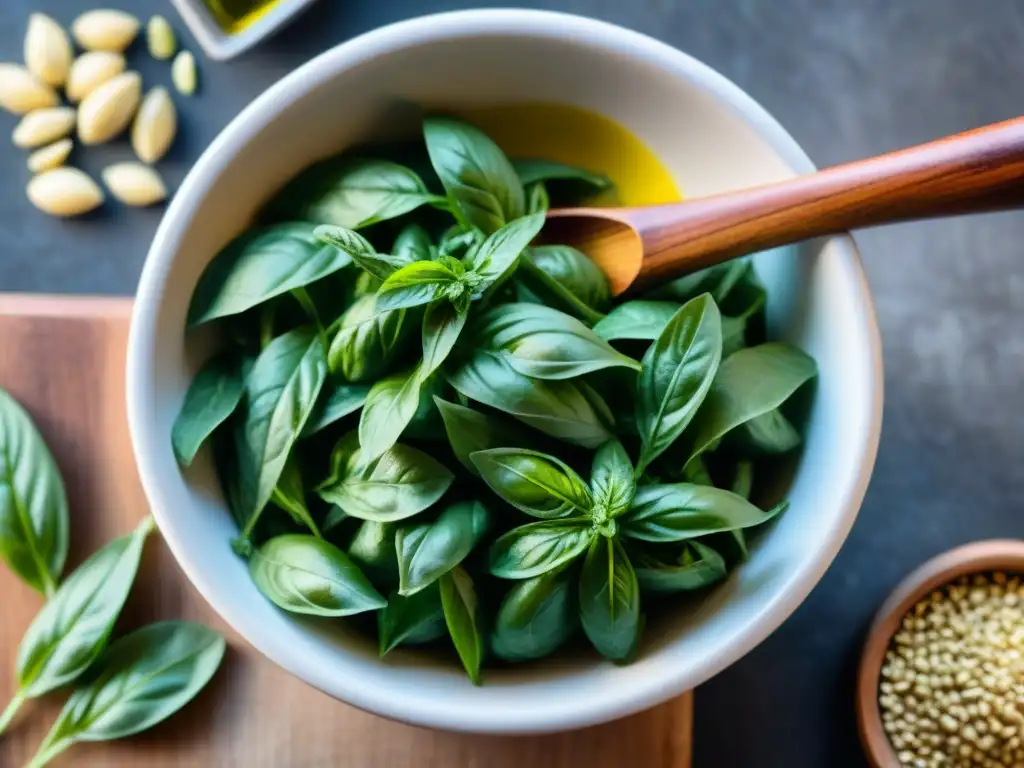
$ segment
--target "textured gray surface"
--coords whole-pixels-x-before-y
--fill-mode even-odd
[[[862,634],[875,607],[900,577],[928,556],[969,539],[1024,535],[1024,450],[1024,322],[1023,214],[1016,213],[880,229],[859,235],[884,334],[887,397],[882,445],[871,489],[853,533],[829,573],[798,612],[762,646],[700,690],[697,699],[697,766],[862,766],[853,717],[852,680]],[[1019,55],[1024,6],[1019,0],[685,0],[552,0],[533,4],[606,18],[663,39],[719,69],[756,97],[787,126],[820,166],[865,156],[1017,115],[1024,100],[1024,59]],[[84,222],[56,223],[34,212],[22,195],[27,175],[20,152],[0,152],[0,290],[132,293],[159,210],[102,213]],[[173,184],[230,117],[271,82],[322,49],[382,23],[435,10],[473,6],[472,2],[324,0],[284,34],[236,62],[214,66],[201,59],[201,96],[183,104],[183,134],[164,170]],[[17,58],[27,12],[40,7],[66,22],[96,0],[3,0],[0,11],[0,58]],[[87,168],[96,169],[111,158],[129,154],[125,145],[88,152]],[[123,1],[141,12],[170,11],[166,1]],[[146,81],[167,80],[166,67],[144,62]],[[13,126],[13,119],[0,115],[0,132]]]

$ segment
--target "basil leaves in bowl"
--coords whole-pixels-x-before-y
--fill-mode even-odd
[[[873,321],[856,280],[856,259],[837,238],[800,263],[786,252],[758,255],[675,281],[645,296],[612,300],[601,274],[584,254],[557,243],[536,246],[548,205],[582,202],[612,185],[597,169],[543,158],[508,157],[483,131],[442,111],[381,113],[371,95],[398,91],[428,104],[439,81],[455,103],[478,92],[475,63],[500,87],[552,97],[609,65],[607,52],[645,50],[660,57],[664,79],[636,63],[614,71],[660,93],[642,96],[636,120],[580,91],[581,105],[607,111],[644,135],[644,119],[682,98],[704,122],[700,136],[719,144],[726,174],[707,176],[669,133],[644,136],[694,193],[728,187],[732,172],[755,184],[776,174],[774,132],[740,142],[746,117],[699,107],[707,87],[724,99],[738,94],[685,56],[608,25],[540,12],[469,12],[399,25],[354,41],[311,63],[251,106],[198,163],[160,229],[141,284],[129,359],[130,418],[144,484],[167,540],[194,582],[235,627],[275,661],[334,695],[382,714],[427,725],[478,731],[542,731],[590,724],[635,711],[702,681],[770,632],[811,588],[853,520],[877,437]],[[566,65],[549,84],[525,63],[546,56]],[[550,26],[569,23],[585,44],[569,45]],[[406,140],[351,148],[392,132]],[[856,366],[841,384],[835,376],[848,362]],[[740,99],[750,118],[769,119]]]

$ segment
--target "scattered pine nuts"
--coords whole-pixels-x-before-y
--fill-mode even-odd
[[[0,107],[15,114],[24,114],[33,110],[59,105],[58,96],[52,88],[41,81],[25,68],[19,65],[8,63],[0,63]]]
[[[34,148],[49,144],[68,135],[74,127],[76,118],[75,109],[68,107],[52,107],[33,111],[24,116],[13,131],[12,140],[15,145],[22,148]]]
[[[100,187],[87,175],[79,169],[67,167],[59,167],[41,173],[30,180],[27,187],[27,193],[30,200],[40,210],[55,216],[68,217],[84,214],[98,207],[104,201],[104,195]]]
[[[66,87],[66,96],[70,102],[79,102],[99,86],[125,71],[126,63],[124,56],[119,53],[103,51],[89,51],[78,57],[71,66]]]
[[[83,144],[90,145],[106,142],[120,134],[130,123],[138,108],[141,92],[141,76],[136,72],[130,71],[116,76],[93,91],[82,101],[78,113],[78,134]]]
[[[125,162],[112,165],[103,170],[102,175],[104,182],[115,198],[127,205],[140,207],[152,205],[167,198],[167,191],[163,180],[155,170],[145,164],[134,162]]]
[[[171,58],[177,50],[177,41],[172,27],[164,17],[159,15],[153,15],[147,25],[147,45],[151,56],[158,60],[166,60]]]
[[[64,138],[37,150],[29,155],[27,162],[28,169],[33,173],[40,173],[63,165],[73,148],[73,144],[71,138]]]
[[[177,113],[171,96],[165,88],[157,87],[150,90],[143,99],[132,128],[131,139],[132,146],[139,159],[148,164],[154,163],[166,154],[173,142],[177,129]]]
[[[72,23],[72,34],[80,46],[88,50],[123,52],[136,38],[140,25],[139,20],[134,16],[123,11],[110,9],[98,9],[83,13]]]
[[[172,81],[177,91],[184,95],[193,95],[197,87],[197,75],[195,61],[193,55],[188,50],[182,50],[175,58],[172,64]]]
[[[31,13],[24,45],[24,55],[27,68],[41,81],[51,86],[60,87],[64,85],[67,79],[73,56],[73,51],[69,37],[63,28],[52,18],[42,13]]]

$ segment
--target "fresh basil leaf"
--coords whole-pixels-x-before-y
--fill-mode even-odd
[[[509,160],[498,146],[485,134],[473,126],[452,118],[435,116],[425,118],[423,126],[424,136],[433,168],[464,219],[475,228],[489,234],[525,214],[525,204],[523,186]]]
[[[566,571],[551,571],[542,575],[515,583],[504,598],[498,610],[490,643],[496,656],[507,661],[521,661],[537,659],[550,654],[570,638],[579,624],[574,591],[575,584]]]
[[[653,298],[674,301],[680,303],[686,303],[705,293],[711,294],[717,304],[721,304],[744,274],[749,266],[748,260],[740,258],[725,262],[691,273],[659,286],[648,294]]]
[[[516,158],[511,161],[523,185],[527,186],[543,182],[555,182],[553,188],[566,187],[564,196],[576,202],[601,193],[613,187],[611,180],[606,176],[577,167],[548,160],[531,158]]]
[[[476,501],[462,501],[451,505],[432,523],[399,528],[395,538],[400,578],[399,594],[406,596],[412,595],[433,583],[442,575],[461,563],[473,549],[490,527],[490,514],[484,505]]]
[[[496,448],[472,453],[470,458],[484,480],[496,494],[512,505],[529,515],[543,519],[562,518],[580,514],[589,515],[594,503],[587,485],[579,475],[558,458],[536,451],[517,448]]]
[[[489,554],[489,571],[496,577],[508,579],[526,579],[535,577],[567,565],[586,551],[595,535],[589,516],[557,520],[548,520],[524,525],[513,529],[500,537],[492,544]]]
[[[746,346],[746,337],[747,319],[742,317],[732,317],[724,315],[721,317],[723,341],[722,339],[722,358],[723,360]]]
[[[448,381],[458,392],[466,397],[511,415],[523,422],[553,437],[588,448],[595,448],[612,437],[610,411],[599,395],[582,382],[533,380],[517,372],[503,356],[481,349],[447,374]]]
[[[359,438],[364,461],[370,461],[380,456],[396,444],[400,436],[415,415],[419,405],[422,380],[418,368],[387,376],[372,386],[362,411],[359,426]]]
[[[325,396],[322,394],[303,430],[302,436],[307,437],[317,433],[361,409],[366,401],[370,389],[370,385],[350,384],[331,385]]]
[[[12,571],[30,587],[49,597],[54,593],[62,573],[68,549],[69,535],[68,505],[64,484],[55,461],[28,414],[8,393],[0,388],[0,556]]]
[[[617,662],[625,662],[632,656],[638,644],[642,627],[639,590],[636,574],[618,537],[597,536],[591,543],[582,568],[579,585],[580,618],[584,631],[594,648],[605,657]]]
[[[226,644],[221,636],[205,626],[184,621],[166,621],[148,625],[116,640],[95,663],[96,673],[70,696],[31,764],[41,766],[76,742],[96,742],[123,738],[146,730],[170,717],[191,701],[215,674],[224,656]]]
[[[467,407],[445,401],[436,396],[434,400],[443,420],[449,442],[457,458],[473,474],[479,476],[479,472],[470,457],[472,453],[496,447],[528,447],[532,441],[523,431],[516,428],[514,424],[486,415]]]
[[[622,444],[614,438],[601,446],[595,454],[592,467],[590,485],[592,495],[594,500],[595,518],[599,520],[619,517],[629,509],[636,492],[636,482],[631,461]]]
[[[357,232],[343,227],[328,225],[322,225],[315,228],[314,235],[317,239],[345,253],[365,273],[378,280],[383,281],[400,268],[412,263],[412,259],[405,254],[391,255],[377,253],[372,244]]]
[[[250,573],[259,590],[277,606],[292,613],[321,616],[340,617],[383,608],[387,603],[356,565],[336,546],[320,538],[303,534],[285,534],[270,539],[252,553],[249,563]]]
[[[271,495],[271,501],[290,515],[295,522],[306,528],[318,538],[321,534],[308,508],[306,501],[304,484],[300,468],[294,456],[289,456],[276,486]]]
[[[683,305],[674,302],[647,300],[632,300],[613,308],[606,317],[594,325],[593,332],[607,341],[616,340],[656,340]]]
[[[749,501],[753,492],[754,472],[754,464],[750,461],[739,461],[736,466],[730,490],[737,495]]]
[[[417,224],[409,224],[400,231],[393,244],[392,251],[395,257],[411,262],[435,259],[436,250],[431,241],[428,233],[423,227]]]
[[[710,486],[714,486],[715,484],[705,463],[701,457],[697,457],[694,461],[686,463],[682,470],[682,475],[685,482]]]
[[[468,311],[459,311],[449,300],[439,300],[431,303],[424,314],[422,329],[423,362],[420,367],[420,375],[425,377],[434,373],[448,357],[464,328],[469,315]]]
[[[800,445],[801,435],[780,410],[776,409],[747,421],[730,435],[728,439],[732,443],[742,445],[744,451],[757,455],[786,453]]]
[[[530,248],[526,253],[526,259],[589,307],[600,309],[608,302],[611,296],[607,278],[595,262],[578,249],[565,245],[542,245]]]
[[[445,621],[458,654],[471,681],[477,686],[480,682],[480,669],[483,657],[483,641],[478,612],[478,602],[472,579],[461,566],[457,566],[441,576],[438,581]]]
[[[722,312],[726,315],[742,318],[749,321],[762,314],[767,300],[767,290],[758,277],[752,262],[748,260],[725,296],[718,302]]]
[[[408,597],[395,592],[389,596],[387,605],[378,615],[379,655],[382,657],[401,644],[413,644],[430,642],[439,638],[447,633],[447,629],[439,589],[436,582]]]
[[[205,363],[194,378],[186,394],[184,402],[172,430],[172,445],[177,461],[183,466],[189,466],[203,443],[235,410],[241,400],[244,390],[239,361],[233,355],[224,354],[215,356]]]
[[[353,432],[341,439],[332,456],[332,475],[319,489],[320,496],[329,503],[337,504],[350,516],[365,520],[392,522],[408,518],[430,507],[444,495],[454,479],[453,474],[431,456],[408,446],[397,444],[375,459],[366,462],[358,445],[358,438]]]
[[[661,559],[646,552],[631,552],[630,557],[634,565],[638,582],[641,590],[656,593],[668,593],[698,590],[721,581],[727,576],[726,562],[723,557],[713,549],[697,541],[683,543],[682,549],[670,559]]]
[[[644,356],[638,384],[636,407],[636,420],[642,443],[637,469],[638,474],[679,437],[694,417],[711,386],[721,358],[722,337],[720,314],[710,295],[702,295],[686,304],[679,310]]]
[[[457,258],[462,258],[474,248],[482,244],[485,237],[479,230],[473,229],[464,232],[457,224],[442,236],[439,247],[439,255],[451,256]]]
[[[111,541],[91,556],[66,579],[38,613],[26,633],[18,649],[16,668],[19,696],[33,698],[74,681],[93,663],[106,644],[111,631],[124,605],[137,572],[145,540],[154,527],[153,520],[147,516],[132,533]]]
[[[729,491],[709,486],[684,483],[672,484],[639,486],[632,507],[619,521],[621,534],[630,538],[653,542],[670,542],[687,540],[714,533],[761,525],[783,510],[783,504],[768,512],[764,512],[741,497]]]
[[[375,295],[364,295],[357,298],[341,317],[339,328],[330,345],[328,353],[328,363],[332,372],[338,372],[349,382],[357,383],[375,380],[385,371],[396,355],[407,335],[411,332],[412,324],[407,322],[407,312],[403,309],[377,312]]]
[[[347,553],[356,565],[375,582],[398,585],[398,564],[395,543],[396,524],[390,523],[382,523],[370,520],[366,520],[361,522],[347,549]]]
[[[545,186],[543,182],[537,182],[526,187],[525,189],[527,204],[527,214],[541,213],[545,215],[550,208],[550,200]]]
[[[238,237],[217,254],[203,272],[193,294],[188,314],[188,324],[193,326],[221,317],[238,314],[274,298],[317,281],[349,265],[351,260],[347,253],[319,241],[314,235],[312,226],[304,223],[283,223]]]
[[[439,261],[422,261],[407,265],[395,272],[384,281],[377,293],[376,308],[377,312],[419,306],[443,297],[455,302],[464,292],[466,288],[455,272],[445,264]]]
[[[522,218],[518,218],[490,234],[478,248],[469,252],[464,261],[466,268],[479,279],[476,296],[481,295],[484,289],[495,283],[513,267],[520,255],[542,228],[545,220],[543,214],[532,214]]]
[[[436,442],[443,442],[445,438],[443,423],[440,413],[435,402],[435,398],[448,394],[449,388],[443,376],[436,373],[425,378],[421,383],[417,409],[402,435],[410,440],[420,440]]]
[[[774,342],[740,350],[721,363],[711,388],[691,426],[693,436],[690,460],[715,447],[724,436],[742,425],[751,424],[754,434],[780,434],[787,437],[793,433],[799,441],[799,435],[786,421],[787,430],[776,426],[782,422],[758,419],[774,412],[802,386],[818,374],[815,360],[796,347],[784,343]],[[776,439],[775,445],[794,447],[784,440]]]
[[[521,259],[516,275],[517,280],[520,284],[517,289],[518,300],[543,303],[578,318],[589,326],[593,326],[605,316],[590,306],[579,298],[568,288],[528,258]]]

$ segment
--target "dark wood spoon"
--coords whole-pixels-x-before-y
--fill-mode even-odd
[[[1024,118],[1018,118],[911,148],[839,166],[778,183],[678,203],[632,208],[579,208],[550,210],[544,232],[545,241],[574,245],[593,259],[607,275],[614,295],[664,281],[748,253],[824,235],[900,221],[1001,210],[1024,205]]]

